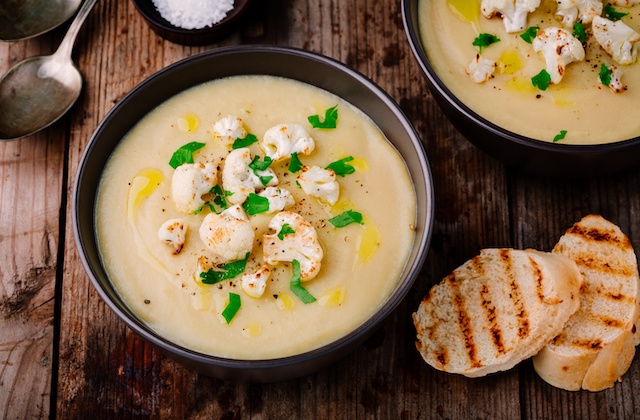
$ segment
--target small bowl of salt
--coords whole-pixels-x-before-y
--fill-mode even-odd
[[[220,40],[232,34],[237,28],[252,0],[132,0],[139,13],[145,18],[152,30],[165,39],[174,43],[193,46],[210,44]]]

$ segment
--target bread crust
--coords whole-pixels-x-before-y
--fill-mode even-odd
[[[563,256],[531,250],[495,249],[483,249],[479,255],[461,265],[430,290],[413,315],[413,319],[417,334],[416,346],[425,361],[435,368],[446,372],[457,373],[470,377],[477,377],[508,369],[537,353],[544,345],[562,330],[566,321],[579,307],[579,290],[582,283],[582,277],[574,262]]]
[[[553,386],[567,390],[580,390],[599,391],[612,387],[628,369],[632,362],[639,339],[638,326],[640,314],[640,289],[636,256],[628,239],[617,226],[598,215],[588,215],[568,229],[552,252],[565,255],[575,261],[585,279],[585,285],[580,294],[581,307],[571,318],[560,335],[546,345],[533,359],[534,368],[540,377]]]

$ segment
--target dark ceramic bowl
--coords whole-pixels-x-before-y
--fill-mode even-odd
[[[152,0],[132,0],[137,10],[145,19],[153,31],[163,38],[174,43],[185,45],[194,46],[208,45],[221,40],[230,35],[237,30],[250,6],[252,0],[235,0],[234,7],[223,20],[209,27],[198,29],[186,29],[175,26],[160,15]]]
[[[96,129],[82,157],[75,183],[72,213],[75,237],[80,256],[90,279],[100,295],[116,314],[134,331],[166,354],[200,373],[233,380],[262,382],[282,380],[311,373],[341,358],[361,343],[398,305],[412,286],[420,271],[428,250],[434,215],[434,197],[430,167],[420,139],[409,121],[394,101],[374,83],[360,74],[329,58],[297,49],[265,46],[245,46],[216,49],[189,58],[165,68],[143,82],[126,95],[108,114]],[[416,239],[405,267],[391,296],[373,315],[354,331],[332,343],[318,349],[294,356],[269,360],[234,360],[205,355],[179,346],[160,336],[146,326],[125,304],[114,288],[103,267],[98,250],[94,220],[96,193],[105,163],[120,141],[135,124],[156,106],[182,91],[207,81],[239,74],[260,74],[284,77],[314,85],[341,97],[360,109],[372,119],[404,158],[413,181],[417,197]]]
[[[413,53],[425,76],[432,95],[447,117],[463,136],[480,149],[508,165],[533,174],[573,178],[603,175],[623,170],[640,164],[640,137],[614,143],[597,145],[573,145],[553,143],[527,138],[504,129],[483,118],[470,109],[455,96],[437,75],[430,63],[423,44],[419,28],[418,15],[418,3],[425,0],[402,0],[403,22]]]

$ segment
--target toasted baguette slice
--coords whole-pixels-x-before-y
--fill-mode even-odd
[[[571,315],[579,308],[579,289],[582,283],[582,277],[574,262],[562,256],[530,250],[496,249],[484,249],[475,257],[456,269],[430,290],[413,315],[413,320],[417,333],[417,348],[426,362],[437,369],[470,377],[477,377],[510,368],[535,354],[550,340],[560,332]]]
[[[552,385],[567,390],[583,390],[598,391],[611,387],[629,368],[635,353],[634,343],[640,309],[638,301],[639,283],[637,260],[630,241],[618,227],[598,215],[588,215],[566,231],[554,248],[553,253],[565,255],[575,261],[585,280],[580,296],[581,308],[571,317],[562,333],[551,341],[533,360],[534,368],[541,378]]]

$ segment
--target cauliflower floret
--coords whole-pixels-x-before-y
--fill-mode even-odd
[[[540,0],[482,0],[481,5],[481,9],[482,13],[486,18],[490,18],[498,14],[502,16],[503,22],[506,32],[511,33],[522,31],[526,28],[527,22],[527,17],[528,13],[535,11],[540,4]]]
[[[228,115],[214,123],[212,127],[212,131],[214,138],[229,149],[237,138],[244,138],[248,135],[243,125],[243,121],[239,117]]]
[[[163,223],[159,229],[158,234],[160,240],[173,248],[173,253],[176,255],[182,251],[186,238],[187,226],[183,219],[170,219]]]
[[[177,167],[172,176],[171,190],[172,192],[172,198],[178,210],[184,213],[193,213],[199,209],[205,202],[202,196],[210,192],[213,187],[217,185],[217,173],[216,166],[209,161],[204,163],[184,164]]]
[[[271,269],[266,265],[264,265],[254,273],[246,273],[242,275],[241,285],[244,292],[249,296],[253,298],[259,298],[263,295],[266,288],[267,282],[269,278],[271,273]]]
[[[638,44],[640,40],[640,35],[620,20],[614,22],[608,19],[599,16],[593,19],[592,26],[593,33],[597,41],[602,47],[618,64],[625,65],[631,64],[635,62],[637,58]]]
[[[572,27],[578,20],[584,24],[590,23],[594,17],[599,16],[602,12],[603,8],[603,4],[601,0],[557,0],[558,6],[555,15],[565,27]]]
[[[319,242],[315,228],[310,223],[297,213],[288,211],[283,211],[276,214],[269,223],[269,228],[275,231],[275,234],[267,234],[263,235],[263,257],[266,263],[270,265],[275,265],[279,262],[291,262],[296,259],[300,264],[300,275],[301,281],[309,280],[317,276],[320,269],[321,263],[323,256],[323,250]],[[281,240],[278,235],[286,223],[295,232],[284,235]]]
[[[282,210],[286,207],[295,204],[295,201],[292,195],[288,190],[280,188],[274,187],[268,187],[261,192],[257,195],[267,198],[269,202],[269,208],[267,214]]]
[[[256,188],[263,188],[269,186],[277,185],[279,181],[274,171],[268,167],[266,170],[258,170],[256,175],[253,169],[248,166],[252,161],[250,150],[247,148],[240,148],[230,152],[226,159],[222,175],[222,183],[225,190],[231,193],[226,199],[232,204],[241,204],[246,200],[250,193],[255,193]],[[269,179],[265,186],[259,178]]]
[[[476,54],[475,58],[471,62],[465,69],[466,74],[470,76],[473,81],[477,83],[482,83],[488,81],[491,77],[496,69],[496,65],[495,61],[481,57],[480,54]]]
[[[339,196],[339,185],[336,180],[336,176],[334,171],[330,169],[326,169],[316,166],[309,167],[305,166],[301,169],[301,173],[297,178],[298,182],[300,186],[306,194],[322,199],[329,203],[331,206],[335,204]]]
[[[542,53],[546,62],[546,70],[550,75],[552,83],[556,84],[560,82],[564,75],[566,66],[575,61],[579,61],[583,60],[585,56],[585,52],[581,42],[568,31],[562,28],[550,27],[540,31],[538,33],[532,44],[534,51]]]
[[[240,205],[236,205],[229,208],[219,214],[213,213],[209,213],[204,219],[200,227],[199,232],[201,238],[208,250],[216,257],[223,262],[234,261],[242,259],[252,250],[255,237],[255,233]]]
[[[270,128],[266,131],[260,144],[260,146],[267,156],[276,161],[289,159],[292,153],[296,153],[308,155],[315,149],[315,142],[301,125],[297,124],[280,124]]]
[[[622,70],[620,70],[617,66],[613,65],[609,67],[610,72],[610,81],[607,86],[612,90],[617,93],[623,92],[628,88],[623,84],[621,79],[623,74]]]

